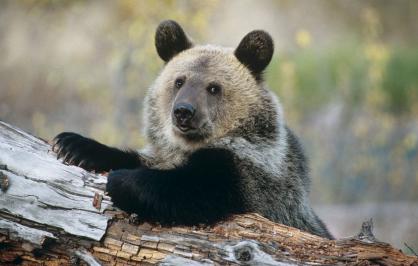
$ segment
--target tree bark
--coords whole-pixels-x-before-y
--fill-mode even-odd
[[[104,195],[105,176],[87,172],[77,167],[64,165],[56,158],[47,142],[32,136],[14,127],[0,121],[0,264],[47,265],[142,265],[146,264],[177,265],[277,265],[310,264],[333,265],[337,264],[384,265],[418,265],[418,258],[406,255],[388,244],[377,241],[371,232],[372,222],[364,223],[361,233],[355,237],[337,240],[329,240],[286,226],[272,222],[256,214],[235,215],[226,220],[211,226],[202,225],[193,227],[165,227],[140,221],[140,216],[127,214],[113,207],[109,198]]]

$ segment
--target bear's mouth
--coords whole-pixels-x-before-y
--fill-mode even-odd
[[[196,131],[197,130],[196,128],[191,126],[187,124],[178,124],[180,125],[176,125],[176,126],[180,131],[184,133]]]
[[[175,125],[173,128],[174,134],[184,139],[189,141],[196,142],[202,141],[207,138],[209,137],[209,135],[204,124],[200,127],[198,128],[192,127],[189,125]]]

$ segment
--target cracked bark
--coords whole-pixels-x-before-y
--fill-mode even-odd
[[[371,231],[371,222],[365,223],[361,232],[355,237],[337,240],[328,240],[282,225],[274,223],[256,214],[237,215],[213,226],[183,227],[165,227],[139,222],[140,217],[132,216],[113,208],[109,198],[103,195],[103,190],[106,180],[104,176],[89,173],[77,167],[65,165],[59,162],[51,152],[49,144],[18,129],[0,121],[0,264],[20,263],[24,265],[141,265],[145,264],[178,265],[242,265],[279,265],[302,264],[399,265],[418,265],[418,257],[408,256],[388,244],[377,241]]]

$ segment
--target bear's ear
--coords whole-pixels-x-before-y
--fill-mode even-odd
[[[241,41],[234,53],[237,59],[250,70],[257,80],[260,80],[263,71],[267,66],[271,60],[273,54],[274,48],[273,41],[271,37],[267,32],[260,30],[256,30],[247,34]]]
[[[191,48],[192,44],[187,37],[180,25],[174,21],[170,20],[162,21],[157,28],[155,36],[155,45],[158,53],[161,58],[166,62],[167,62],[177,54],[184,50]]]

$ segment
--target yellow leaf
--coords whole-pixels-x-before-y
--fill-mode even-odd
[[[296,35],[295,40],[296,38],[296,43],[302,48],[306,48],[310,46],[312,39],[311,34],[306,30],[302,30],[304,29],[297,31]]]

